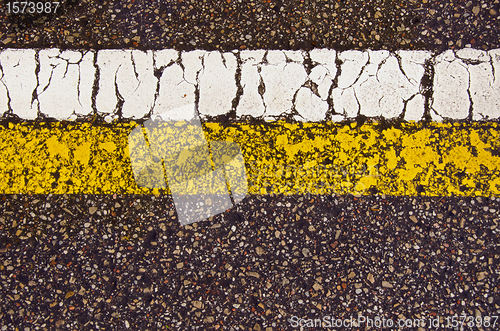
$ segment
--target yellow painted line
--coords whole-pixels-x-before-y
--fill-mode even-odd
[[[377,123],[356,124],[322,123],[292,123],[278,122],[263,124],[235,123],[231,124],[205,123],[204,129],[208,140],[234,141],[240,145],[246,166],[250,194],[280,193],[285,194],[348,194],[366,194],[450,196],[500,196],[500,136],[498,123],[408,123],[383,128]],[[138,187],[134,181],[128,149],[128,135],[137,124],[133,122],[99,126],[86,123],[23,123],[0,125],[0,193],[61,194],[156,193],[160,191]]]

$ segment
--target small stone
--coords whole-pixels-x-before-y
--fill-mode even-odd
[[[316,283],[313,285],[313,289],[316,291],[324,289],[323,288],[320,284]]]
[[[478,6],[474,6],[476,7],[473,7],[472,11],[474,15],[478,15],[479,11],[480,13],[480,7]]]
[[[184,264],[183,262],[180,262],[179,264],[178,262],[176,266],[178,269],[183,268]]]
[[[479,272],[478,274],[477,272],[477,277],[478,281],[480,281],[484,279],[489,274],[486,272]]]
[[[411,218],[409,219],[415,223],[419,222],[418,221],[417,218],[413,215],[412,215],[408,218]]]
[[[2,44],[7,44],[11,42],[12,40],[12,38],[7,38],[2,41],[4,43]]]
[[[256,253],[259,255],[265,254],[265,252],[263,248],[259,246],[259,247],[256,248]]]
[[[91,206],[93,207],[89,207],[89,212],[91,215],[95,213],[97,211],[97,207]]]
[[[250,276],[258,278],[261,276],[256,272],[247,272],[246,275],[248,276]]]
[[[204,308],[203,307],[203,303],[200,301],[193,301],[192,304],[195,308],[200,309]]]
[[[303,248],[302,251],[302,255],[303,253],[304,257],[308,257],[311,256],[310,250],[307,248]]]
[[[375,282],[374,277],[370,272],[367,277],[368,282],[369,281],[373,284]]]
[[[66,293],[65,297],[66,299],[71,297],[74,296],[75,293],[72,291],[70,291]]]
[[[381,18],[383,16],[380,11],[376,11],[374,16],[377,20],[377,18]]]
[[[489,15],[496,15],[497,13],[498,12],[494,9],[490,9],[489,13],[491,14]]]
[[[393,286],[390,282],[386,281],[382,281],[382,286],[386,288],[393,288]]]

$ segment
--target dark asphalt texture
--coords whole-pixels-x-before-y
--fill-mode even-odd
[[[233,210],[187,227],[180,227],[175,215],[171,198],[167,196],[1,195],[0,205],[0,330],[291,330],[290,318],[350,317],[409,318],[449,317],[462,314],[483,318],[500,314],[499,283],[499,198],[477,197],[473,198],[354,196],[249,196]],[[0,44],[2,48],[53,47],[75,49],[131,48],[192,50],[273,49],[425,49],[437,52],[469,46],[486,50],[500,47],[500,5],[498,0],[480,1],[332,1],[141,1],[83,1],[63,1],[57,13],[48,15],[12,15],[6,13],[6,0],[0,4]],[[463,330],[478,330],[477,326],[465,326]]]
[[[328,315],[338,318],[376,317],[389,319],[443,317],[464,314],[468,316],[494,316],[500,313],[499,275],[499,198],[415,198],[332,196],[249,196],[236,208],[209,220],[183,227],[179,226],[170,196],[0,196],[1,265],[0,270],[1,320],[6,329],[38,330],[125,330],[127,324],[133,330],[291,330],[290,317],[316,318]]]
[[[422,49],[439,51],[469,46],[482,49],[492,49],[500,47],[500,4],[498,0],[467,1],[463,0],[450,1],[438,0],[385,1],[381,0],[368,1],[311,1],[307,0],[277,1],[237,1],[233,0],[215,1],[174,1],[140,0],[125,1],[63,0],[56,13],[44,14],[7,14],[7,1],[3,1],[0,19],[0,46],[18,48],[26,47],[91,48],[121,48],[156,49],[174,48],[180,50],[202,49],[207,50],[262,49],[296,49],[329,48],[338,50],[349,49]]]

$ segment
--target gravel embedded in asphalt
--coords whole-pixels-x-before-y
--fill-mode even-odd
[[[423,49],[441,51],[452,48],[460,48],[469,45],[475,48],[490,49],[499,48],[500,14],[500,0],[450,1],[441,0],[381,1],[324,1],[295,0],[291,1],[160,1],[122,1],[118,2],[87,0],[78,1],[65,0],[55,14],[6,14],[6,10],[0,17],[0,41],[4,47],[115,48],[165,49],[170,48],[181,50],[203,49],[208,50],[257,49],[295,49],[332,48],[337,50],[350,49]]]
[[[356,317],[415,318],[452,315],[491,316],[500,314],[498,283],[499,200],[494,198],[307,196],[250,196],[234,209],[205,221],[180,228],[169,196],[2,195],[0,199],[0,257],[0,295],[4,298],[0,307],[0,319],[7,330],[17,327],[21,330],[105,329],[160,330],[172,329],[291,330],[290,317],[315,318],[328,315],[344,318]]]
[[[1,195],[0,202],[0,330],[184,330],[188,329],[267,330],[290,330],[292,317],[315,318],[328,315],[347,318],[363,315],[367,317],[408,318],[448,317],[463,314],[476,317],[499,315],[499,198],[392,197],[374,196],[249,196],[235,209],[208,220],[181,228],[176,219],[171,198],[165,196]],[[500,47],[500,5],[498,0],[452,1],[332,1],[130,1],[124,2],[67,0],[54,15],[7,15],[5,1],[0,16],[0,46],[4,48],[51,47],[80,49],[127,48],[139,49],[216,50],[251,49],[424,49],[438,52],[466,47],[493,49]]]

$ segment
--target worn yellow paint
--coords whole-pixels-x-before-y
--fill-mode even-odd
[[[319,123],[290,123],[278,122],[264,124],[234,123],[230,124],[206,123],[204,128],[207,139],[233,141],[240,145],[246,165],[250,194],[280,193],[285,194],[348,194],[369,194],[451,196],[500,196],[500,144],[499,123],[404,123],[397,126],[382,127],[376,123],[357,124]],[[52,194],[75,193],[100,194],[114,193],[131,194],[151,194],[161,191],[138,187],[133,177],[128,148],[128,135],[137,124],[133,122],[99,126],[88,123],[26,123],[0,125],[0,193],[29,193]]]

